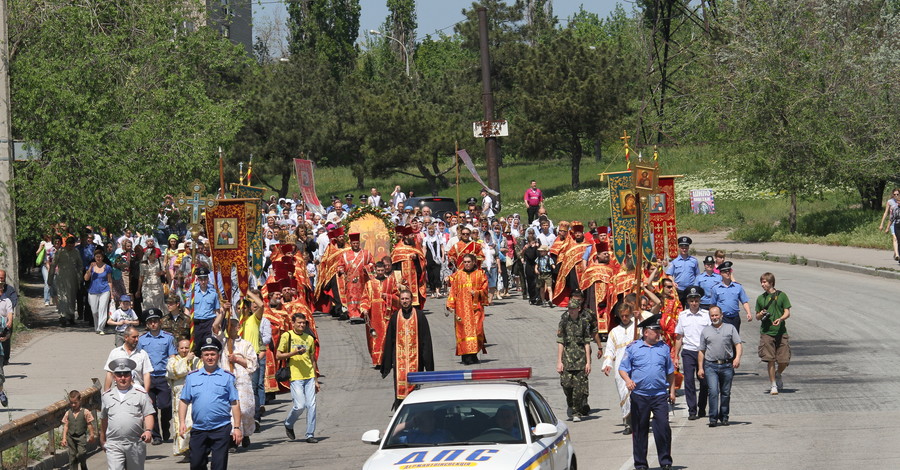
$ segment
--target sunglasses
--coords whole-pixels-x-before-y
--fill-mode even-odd
[[[132,375],[132,373],[130,372],[114,372],[114,375],[118,377],[128,377]]]

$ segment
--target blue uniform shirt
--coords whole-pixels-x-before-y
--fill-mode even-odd
[[[678,256],[670,262],[666,270],[666,274],[673,276],[679,290],[683,290],[692,285],[696,285],[696,278],[701,272],[700,266],[698,260],[692,256],[685,258]]]
[[[749,298],[740,283],[732,282],[726,287],[721,281],[712,288],[712,300],[710,303],[720,307],[724,316],[731,317],[737,316],[740,312],[741,305],[746,302],[749,302]]]
[[[205,293],[201,289],[199,285],[195,286],[194,293],[194,320],[206,320],[215,318],[215,310],[219,310],[220,306],[218,296],[212,284],[210,282]]]
[[[639,339],[627,346],[619,370],[628,373],[632,381],[634,381],[636,386],[632,393],[644,396],[656,396],[668,394],[667,375],[674,373],[674,365],[671,359],[669,346],[661,340],[652,346]]]
[[[203,366],[201,368],[187,375],[180,399],[192,404],[192,411],[193,427],[199,430],[208,431],[232,424],[231,417],[231,403],[238,400],[238,393],[235,386],[235,377],[230,373],[220,368],[208,374]]]
[[[699,303],[712,305],[714,303],[712,299],[712,291],[715,285],[719,284],[722,280],[721,275],[714,273],[708,275],[705,271],[697,277],[697,285],[704,290],[704,294]]]
[[[166,368],[169,357],[177,354],[177,350],[174,342],[174,338],[170,333],[160,330],[158,335],[154,336],[149,331],[139,337],[137,349],[145,351],[149,357],[153,368],[151,376],[166,376]]]

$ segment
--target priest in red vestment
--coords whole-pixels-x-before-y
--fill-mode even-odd
[[[328,236],[330,241],[324,252],[320,261],[314,294],[316,301],[316,309],[323,312],[330,312],[333,317],[339,317],[343,320],[348,319],[346,308],[342,303],[345,296],[345,285],[341,260],[344,251],[349,250],[345,245],[344,228],[339,227],[328,232]]]
[[[345,250],[341,256],[341,262],[344,280],[346,297],[343,302],[347,308],[350,323],[364,323],[365,321],[360,311],[360,304],[365,286],[369,278],[369,273],[372,269],[373,259],[370,252],[361,248],[360,233],[350,233],[349,237],[350,241],[350,250]]]
[[[404,289],[399,293],[400,308],[397,312],[393,313],[389,321],[384,343],[381,366],[381,374],[383,379],[394,370],[394,377],[395,399],[391,410],[395,410],[416,386],[408,383],[407,376],[408,372],[425,371],[434,371],[433,349],[429,325],[426,317],[423,312],[412,305],[413,293]]]
[[[384,263],[379,261],[375,266],[375,277],[368,280],[361,299],[360,310],[367,324],[367,344],[374,368],[380,368],[385,336],[391,314],[399,308],[398,288],[394,277],[386,275],[385,271],[387,267]]]
[[[471,239],[471,229],[464,225],[460,225],[459,240],[451,247],[447,253],[447,259],[451,262],[455,269],[461,268],[463,263],[463,256],[470,253],[476,257],[476,265],[480,266],[484,258],[483,249],[482,245],[480,241],[475,241]]]
[[[453,314],[456,334],[456,355],[462,357],[463,364],[468,365],[480,363],[477,355],[480,350],[486,353],[484,326],[484,305],[489,303],[488,288],[488,280],[485,273],[476,263],[476,257],[472,254],[464,254],[461,268],[449,277],[450,288],[446,306],[449,314]]]
[[[552,302],[557,306],[566,307],[571,294],[580,289],[580,279],[585,268],[583,260],[586,251],[590,245],[584,240],[584,227],[579,221],[573,221],[569,235],[570,241],[559,250],[557,257],[558,272],[554,287]]]
[[[592,261],[582,275],[580,282],[580,289],[584,292],[585,300],[585,309],[596,315],[598,332],[602,337],[606,337],[612,327],[612,321],[610,311],[616,300],[612,286],[615,271],[610,265],[610,258],[611,254],[608,248],[608,242],[596,242],[592,254]]]
[[[400,277],[399,282],[401,286],[410,290],[413,294],[412,303],[414,307],[423,308],[427,297],[426,274],[426,258],[423,251],[416,246],[416,234],[410,226],[401,226],[398,231],[403,238],[394,248],[392,255],[392,267],[395,275]]]

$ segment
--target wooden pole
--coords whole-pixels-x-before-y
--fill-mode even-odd
[[[637,197],[636,220],[636,247],[632,254],[636,256],[635,263],[635,282],[634,291],[636,295],[637,308],[638,312],[633,321],[637,322],[640,318],[640,309],[642,292],[643,256],[643,247],[642,245],[643,233],[641,196],[638,192]],[[638,339],[639,331],[635,322],[634,335],[634,340]]]
[[[458,145],[458,141],[455,141],[455,153],[454,153],[456,173],[456,195],[457,213],[461,207],[460,193],[459,184],[459,157],[458,153],[459,149]]]
[[[220,185],[219,198],[224,200],[225,196],[224,170],[223,153],[222,148],[220,147],[218,148],[219,162],[219,167]]]

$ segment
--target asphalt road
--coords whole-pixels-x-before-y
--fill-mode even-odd
[[[842,468],[873,465],[884,468],[900,468],[900,458],[888,452],[900,430],[900,356],[894,351],[900,322],[893,307],[898,289],[896,281],[844,272],[740,259],[735,266],[735,277],[744,284],[753,305],[761,291],[757,279],[763,271],[775,272],[778,288],[788,294],[794,306],[788,326],[793,346],[793,362],[784,375],[785,389],[779,396],[769,396],[765,367],[757,358],[758,323],[743,324],[745,344],[742,364],[735,378],[731,406],[731,424],[728,428],[708,428],[703,420],[689,422],[681,396],[672,423],[674,468],[718,468],[741,469],[778,468]],[[393,391],[390,377],[384,380],[369,365],[363,326],[323,318],[317,322],[323,344],[320,360],[324,386],[318,398],[318,444],[287,442],[282,424],[290,398],[281,394],[265,415],[262,433],[253,435],[251,449],[230,455],[231,468],[293,468],[358,469],[375,448],[359,441],[363,431],[386,427]],[[529,382],[547,398],[558,415],[565,416],[565,403],[555,370],[555,331],[562,310],[530,306],[522,299],[508,299],[488,309],[485,325],[489,349],[480,368],[532,366],[536,377]],[[582,469],[631,469],[631,438],[623,435],[613,380],[599,372],[599,361],[595,361],[590,402],[595,410],[590,419],[569,425]],[[428,300],[428,308],[438,370],[464,368],[454,355],[452,323],[443,313],[443,301]],[[176,468],[176,458],[169,456],[171,444],[149,447],[147,469]],[[91,467],[103,468],[105,456],[101,452],[90,459]],[[305,416],[296,425],[298,437],[303,435]],[[651,438],[650,463],[656,463]]]

